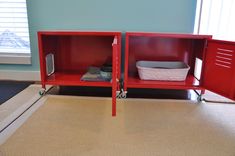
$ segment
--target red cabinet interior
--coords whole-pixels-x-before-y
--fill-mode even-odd
[[[120,39],[120,33],[94,32],[93,33],[89,32],[38,32],[41,60],[41,71],[44,71],[42,77],[46,84],[69,85],[107,86],[111,86],[111,83],[107,82],[95,82],[80,81],[80,77],[86,72],[89,67],[93,66],[100,67],[106,62],[112,62],[113,52],[113,43],[116,36],[119,41]],[[48,53],[54,54],[54,62],[55,72],[51,76],[47,76],[45,72],[45,58]],[[120,65],[120,60],[117,60],[118,65]],[[118,52],[119,54],[120,47],[119,48]],[[120,72],[117,73],[120,75]]]
[[[125,63],[125,72],[124,85],[125,91],[128,88],[148,88],[171,89],[194,89],[203,90],[198,79],[194,76],[195,62],[196,58],[203,60],[204,58],[204,54],[207,41],[212,36],[201,35],[179,34],[167,34],[155,33],[127,32],[126,35]],[[150,61],[181,61],[189,65],[190,69],[187,77],[185,81],[152,81],[140,80],[136,66],[136,62],[141,60]]]
[[[40,59],[40,64],[42,87],[43,85],[44,89],[46,84],[56,85],[75,86],[89,86],[112,87],[113,89],[114,97],[116,98],[116,91],[118,88],[117,81],[108,82],[106,81],[93,82],[91,81],[80,81],[81,76],[86,73],[89,67],[101,67],[104,63],[108,62],[112,62],[112,80],[120,79],[120,64],[121,36],[121,32],[78,32],[80,31],[72,32],[60,31],[56,32],[48,31],[44,31],[42,32],[38,32],[39,49]],[[47,54],[54,54],[54,73],[48,76],[46,73],[46,61],[45,59]],[[113,99],[114,103],[116,99]],[[115,113],[113,111],[113,116]]]

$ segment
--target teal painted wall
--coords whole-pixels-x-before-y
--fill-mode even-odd
[[[193,33],[194,19],[196,7],[196,0],[147,0],[143,1],[129,0],[27,0],[27,1],[30,34],[32,58],[32,65],[0,65],[0,69],[5,70],[26,70],[35,71],[39,70],[38,48],[37,41],[37,31],[42,30],[97,30],[104,31],[109,30],[124,31],[144,31],[167,32]]]

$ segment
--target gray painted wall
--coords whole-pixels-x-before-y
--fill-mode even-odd
[[[39,69],[38,47],[37,42],[37,31],[44,30],[89,30],[110,31],[110,30],[123,32],[128,31],[174,32],[187,33],[193,33],[194,20],[196,7],[196,0],[145,0],[140,1],[132,0],[27,0],[27,1],[31,46],[32,60],[32,65],[0,65],[0,69],[5,70],[17,70],[38,71]]]

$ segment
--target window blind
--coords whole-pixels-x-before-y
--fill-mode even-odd
[[[28,27],[28,20],[27,15],[26,0],[0,0],[0,53],[30,53],[30,52],[29,32]]]
[[[198,9],[200,6],[201,10],[197,9],[200,14],[199,22],[195,21],[195,30],[198,30],[199,35],[200,34],[206,34],[213,35],[213,38],[226,40],[235,41],[235,13],[235,0],[198,0],[198,5],[197,5]],[[199,23],[198,25],[197,27],[197,23]]]

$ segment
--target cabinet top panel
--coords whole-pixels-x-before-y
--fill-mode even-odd
[[[191,34],[175,33],[165,33],[149,32],[126,32],[126,36],[136,36],[151,37],[161,37],[176,38],[183,38],[198,39],[210,39],[213,37],[210,35],[203,35]]]
[[[106,36],[110,36],[121,35],[121,32],[115,31],[38,31],[38,35],[91,35]]]

